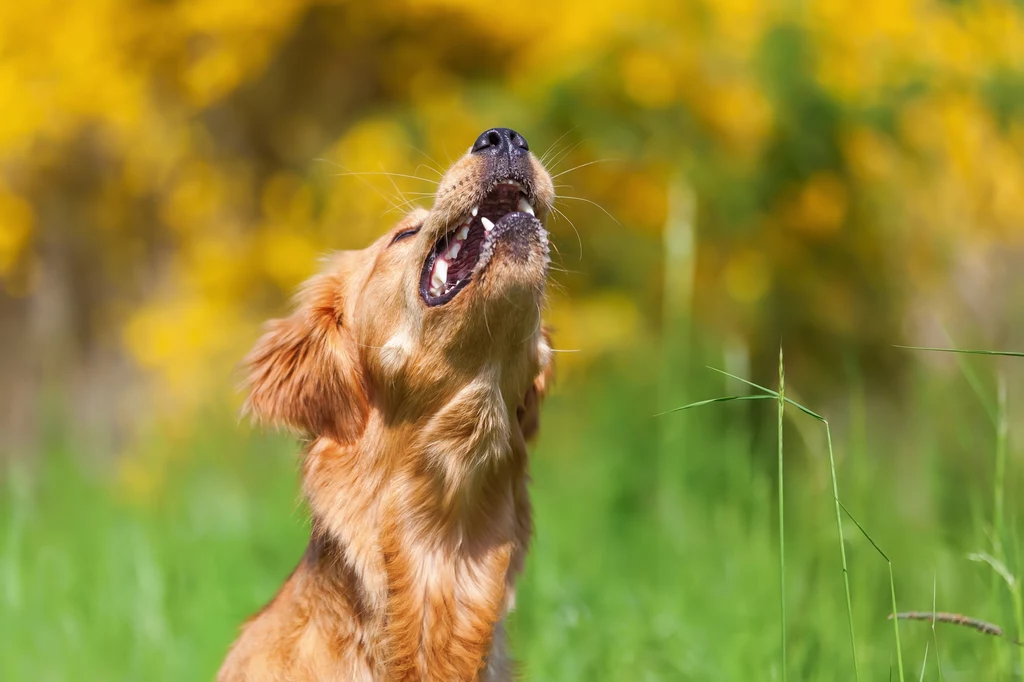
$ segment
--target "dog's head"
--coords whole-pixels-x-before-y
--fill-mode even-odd
[[[337,253],[327,261],[325,271],[308,281],[299,293],[292,317],[273,321],[248,358],[250,396],[246,408],[257,418],[309,434],[349,441],[360,437],[371,409],[380,410],[385,421],[416,421],[435,411],[473,381],[490,381],[517,416],[525,437],[536,431],[537,401],[543,393],[550,364],[550,349],[539,322],[549,264],[547,233],[542,225],[555,197],[552,180],[520,134],[505,128],[488,129],[441,179],[431,210],[416,209],[367,249]]]

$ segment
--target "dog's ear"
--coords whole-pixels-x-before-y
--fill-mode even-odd
[[[299,292],[295,311],[289,318],[273,320],[245,361],[249,394],[243,410],[255,419],[288,428],[313,436],[326,435],[343,442],[354,440],[363,430],[367,413],[367,401],[355,338],[343,313],[345,274],[331,272],[316,276],[307,282]]]
[[[523,403],[517,410],[517,415],[520,428],[525,440],[530,440],[535,436],[539,428],[539,411],[541,403],[552,383],[554,376],[553,350],[552,349],[549,330],[542,329],[541,338],[538,343],[538,351],[541,364],[541,370],[527,391]]]

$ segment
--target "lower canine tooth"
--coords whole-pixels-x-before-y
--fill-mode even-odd
[[[527,199],[521,197],[518,203],[518,207],[517,207],[520,212],[525,212],[531,215],[535,215],[533,208]]]
[[[481,222],[486,231],[491,231],[494,227],[494,223],[486,217],[482,217]]]

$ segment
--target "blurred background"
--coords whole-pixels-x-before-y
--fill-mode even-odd
[[[959,611],[987,619],[1024,639],[1020,528],[1024,359],[927,354],[894,345],[1024,348],[1024,6],[1014,0],[690,0],[613,2],[424,0],[354,1],[43,0],[0,3],[0,602],[0,678],[9,680],[210,679],[242,619],[268,600],[302,553],[307,526],[296,488],[296,443],[238,422],[237,366],[265,319],[285,313],[289,295],[329,250],[364,247],[414,205],[427,205],[439,175],[488,126],[520,130],[556,177],[560,199],[549,225],[557,251],[547,319],[554,330],[559,383],[547,406],[534,464],[538,532],[511,631],[526,680],[783,680],[782,629],[790,679],[898,679],[1021,680],[1024,648],[968,630],[904,622],[896,649],[887,563],[844,516],[853,612],[847,615],[825,431],[792,408],[786,418],[786,619],[780,619],[775,403],[734,403],[653,417],[688,402],[747,391],[704,365],[777,387],[780,343],[785,352],[787,393],[830,420],[840,497],[892,561],[900,609]]]

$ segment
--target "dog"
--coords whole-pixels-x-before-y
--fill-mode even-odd
[[[302,433],[307,440],[302,466],[302,488],[311,514],[311,537],[303,558],[271,602],[245,624],[218,674],[218,682],[392,681],[497,681],[513,679],[513,667],[506,653],[503,618],[513,605],[515,577],[521,572],[532,532],[526,445],[538,429],[538,409],[552,376],[552,351],[541,317],[549,266],[548,236],[543,223],[554,202],[553,180],[520,134],[505,127],[486,130],[440,180],[431,210],[415,209],[367,249],[337,253],[300,289],[292,316],[272,321],[246,360],[248,394],[245,408],[255,420]]]

